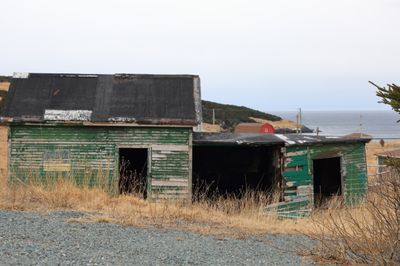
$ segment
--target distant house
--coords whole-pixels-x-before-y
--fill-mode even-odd
[[[271,134],[275,133],[275,129],[274,128],[271,124],[267,123],[240,123],[235,127],[234,132],[237,133],[254,133],[267,134]]]
[[[12,180],[19,179],[37,178],[43,180],[56,176],[71,176],[79,183],[86,182],[95,183],[97,177],[101,176],[110,182],[119,180],[120,190],[130,192],[129,179],[138,178],[144,196],[151,198],[191,198],[192,152],[191,144],[193,128],[201,124],[200,78],[194,75],[140,75],[126,74],[104,75],[58,74],[44,74],[20,73],[13,76],[1,120],[10,127],[9,142],[10,155],[9,162],[9,175]]]

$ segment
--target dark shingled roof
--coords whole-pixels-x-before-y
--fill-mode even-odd
[[[3,114],[3,120],[10,121],[40,122],[53,121],[78,121],[119,123],[158,124],[183,125],[193,126],[201,122],[200,78],[195,75],[147,75],[125,74],[103,75],[61,74],[20,74],[14,76],[11,83]]]

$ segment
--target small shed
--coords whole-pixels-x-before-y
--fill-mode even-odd
[[[313,207],[319,207],[332,198],[337,196],[344,200],[345,204],[354,204],[364,200],[367,190],[367,179],[365,149],[365,144],[371,139],[317,136],[294,134],[283,135],[277,134],[221,133],[195,133],[193,144],[193,180],[194,188],[205,183],[207,187],[211,187],[222,193],[237,193],[247,188],[266,191],[277,188],[281,190],[281,202],[267,207],[267,210],[276,210],[281,217],[300,217],[309,214]]]
[[[192,140],[193,128],[201,124],[200,78],[195,75],[147,75],[125,74],[103,75],[17,73],[12,79],[1,122],[9,126],[9,176],[11,180],[19,180],[26,181],[29,177],[45,181],[56,176],[71,176],[79,183],[88,182],[92,184],[98,182],[99,175],[109,183],[118,182],[120,192],[132,192],[131,184],[133,177],[144,197],[153,199],[164,198],[191,199],[192,157]]]
[[[371,139],[361,138],[351,138],[301,135],[293,134],[288,135],[278,135],[281,139],[285,140],[285,148],[283,154],[283,159],[284,163],[282,175],[284,187],[284,200],[280,205],[281,216],[295,217],[303,215],[308,213],[309,209],[304,212],[298,212],[305,206],[319,206],[333,197],[338,196],[342,198],[346,204],[350,205],[358,203],[364,200],[368,188],[367,167],[366,162],[365,145]]]

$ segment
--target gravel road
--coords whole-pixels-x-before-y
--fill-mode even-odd
[[[58,264],[67,265],[206,265],[287,265],[310,264],[309,260],[298,256],[293,252],[284,251],[295,247],[297,243],[304,243],[308,240],[298,236],[271,235],[245,239],[241,240],[200,235],[188,232],[181,231],[154,229],[145,229],[118,225],[107,223],[83,223],[69,222],[68,219],[86,215],[78,212],[57,212],[45,214],[26,212],[0,211],[0,265],[54,265]]]

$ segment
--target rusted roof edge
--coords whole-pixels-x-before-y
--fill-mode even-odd
[[[199,132],[195,132],[193,136],[193,145],[202,146],[235,146],[239,145],[254,146],[268,146],[279,145],[283,146],[285,142],[277,137],[273,135],[259,134],[251,134],[225,133],[221,133]]]
[[[176,124],[172,123],[168,123],[164,121],[144,121],[126,122],[122,121],[114,122],[101,122],[79,121],[45,121],[41,119],[18,119],[6,117],[0,117],[0,125],[6,126],[13,125],[67,125],[65,126],[71,125],[94,126],[103,126],[114,127],[112,126],[119,127],[123,126],[130,127],[135,127],[133,126],[142,127],[175,127],[192,128],[198,125],[190,122]]]
[[[300,143],[298,142],[294,143],[290,143],[286,142],[286,146],[313,146],[323,144],[330,144],[349,143],[367,143],[371,141],[371,139],[363,139],[365,138],[357,139],[349,139],[337,138],[339,139],[331,140],[326,140],[316,141],[304,142]]]

